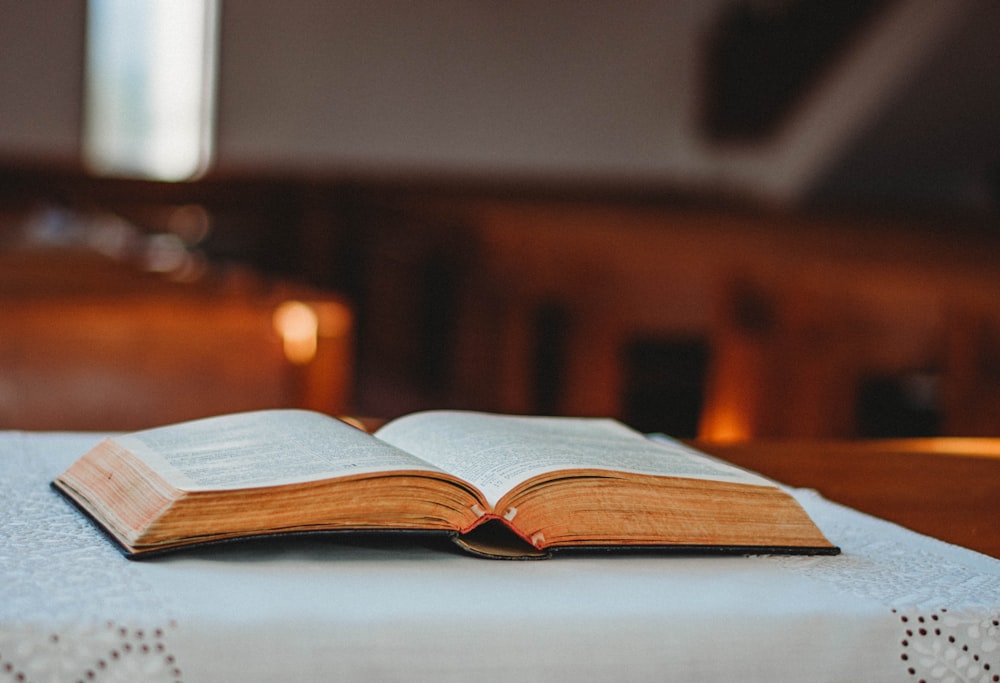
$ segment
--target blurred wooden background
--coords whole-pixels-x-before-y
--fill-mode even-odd
[[[255,405],[311,405],[327,411],[389,417],[420,408],[449,407],[532,413],[613,415],[643,430],[717,440],[777,437],[975,436],[1000,434],[1000,270],[994,265],[998,239],[987,225],[954,217],[770,211],[766,207],[636,195],[519,192],[494,188],[218,179],[177,185],[21,172],[11,178],[3,221],[0,417],[8,427],[130,426]],[[337,310],[334,337],[306,367],[289,362],[272,317],[283,301],[325,301]],[[111,257],[92,243],[118,220],[129,227],[131,237]],[[188,270],[155,266],[157,249],[179,242]],[[170,216],[195,206],[208,227],[194,238]],[[123,396],[102,416],[97,399]]]

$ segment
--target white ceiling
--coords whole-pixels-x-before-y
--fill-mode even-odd
[[[994,0],[892,0],[774,136],[751,146],[720,145],[705,138],[698,124],[707,31],[730,0],[641,0],[620,4],[589,0],[429,0],[419,3],[361,0],[224,1],[220,66],[218,168],[222,172],[386,174],[575,181],[740,194],[792,205],[829,201],[949,204],[996,209],[1000,145],[1000,4]],[[0,163],[78,161],[83,38],[83,5],[77,0],[48,0],[44,3],[0,0]]]

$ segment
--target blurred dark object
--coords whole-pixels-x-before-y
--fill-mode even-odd
[[[626,367],[625,395],[623,400],[624,420],[635,428],[647,432],[660,431],[682,439],[697,436],[703,407],[705,382],[711,352],[706,339],[691,339],[636,339],[625,347],[622,361]]]
[[[857,433],[860,438],[917,437],[933,437],[941,434],[940,378],[931,371],[913,370],[894,375],[881,375],[864,378],[858,390],[857,409]]]
[[[862,27],[887,4],[886,0],[786,0],[774,2],[739,2],[731,4],[719,19],[709,41],[704,96],[703,126],[709,137],[717,140],[750,141],[766,137],[778,129],[787,115],[804,96]]]

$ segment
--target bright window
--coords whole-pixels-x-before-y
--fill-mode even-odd
[[[196,177],[209,167],[213,151],[218,12],[218,0],[88,0],[83,145],[84,162],[96,173],[177,181]]]

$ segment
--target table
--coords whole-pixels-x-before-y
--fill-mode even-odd
[[[997,512],[1000,508],[1000,438],[948,438],[877,439],[849,441],[841,440],[758,440],[728,443],[695,442],[696,446],[712,454],[790,485],[815,489],[828,498],[873,515],[896,522],[910,529],[1000,558],[1000,525]]]
[[[1,432],[0,451],[0,680],[55,681],[492,680],[729,680],[1000,681],[1000,561],[917,533],[831,502],[808,489],[793,492],[843,552],[840,556],[706,556],[646,554],[582,554],[538,562],[491,561],[469,557],[418,539],[295,539],[198,550],[141,562],[126,561],[97,530],[48,487],[49,480],[100,438],[95,434]]]

